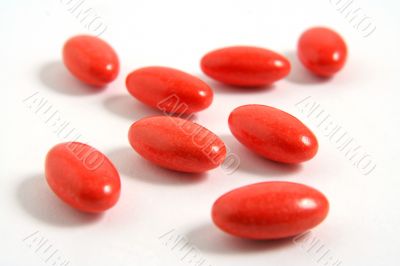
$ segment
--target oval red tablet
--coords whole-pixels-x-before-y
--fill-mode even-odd
[[[205,55],[201,61],[201,67],[204,73],[216,80],[226,84],[242,87],[257,87],[269,85],[283,78],[289,74],[291,66],[289,61],[283,56],[270,50],[262,48],[246,46],[235,46],[219,49],[211,52]]]
[[[127,76],[126,81],[126,86],[130,94],[145,104],[151,107],[156,108],[167,113],[186,114],[200,111],[208,107],[212,103],[213,97],[213,93],[210,87],[204,82],[198,78],[187,73],[172,68],[162,67],[146,67],[134,71]]]
[[[173,170],[191,173],[197,173],[206,171],[217,167],[224,161],[226,153],[226,149],[224,144],[220,138],[210,131],[203,127],[190,121],[174,117],[162,116],[155,116],[142,119],[136,122],[130,127],[129,134],[129,141],[134,150],[139,153],[142,157],[160,166]]]
[[[116,53],[111,46],[101,39],[97,37],[85,35],[80,35],[70,38],[65,44],[63,50],[63,61],[68,70],[78,79],[87,84],[98,87],[102,87],[116,78],[119,71],[119,61]]]
[[[242,187],[227,193],[220,197],[214,204],[212,208],[212,218],[214,222],[221,230],[232,235],[243,238],[265,240],[285,238],[297,235],[303,233],[319,224],[324,220],[328,213],[329,205],[328,201],[322,193],[310,187],[301,184],[289,182],[263,182]]]
[[[69,142],[56,145],[47,154],[45,165],[45,173],[47,182],[56,195],[62,200],[74,208],[82,211],[95,213],[104,211],[115,205],[118,200],[120,193],[120,178],[118,173],[114,166],[105,155],[93,148],[85,144],[77,142]]]
[[[303,65],[312,72],[317,75],[325,77],[331,76],[343,68],[347,57],[347,48],[345,42],[339,34],[329,28],[319,27],[314,27],[304,32],[301,36],[298,42],[298,56]]]
[[[262,105],[247,105],[239,107],[232,111],[229,117],[229,126],[232,133],[241,143],[253,151],[271,160],[284,163],[299,163],[311,159],[317,153],[318,147],[318,143],[316,138],[312,132],[299,120],[293,116],[279,109]]]

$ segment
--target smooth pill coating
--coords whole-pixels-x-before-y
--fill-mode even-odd
[[[329,203],[325,196],[320,192],[313,188],[301,184],[290,182],[263,182],[242,187],[227,193],[220,197],[214,204],[212,208],[212,218],[215,224],[222,230],[227,233],[238,237],[250,239],[268,240],[284,238],[294,236],[305,232],[321,223],[326,218],[329,208]]]
[[[237,46],[233,47],[229,47],[216,50],[209,53],[204,56],[201,61],[201,67],[204,73],[216,80],[226,84],[241,87],[260,87],[272,84],[288,75],[291,69],[290,62],[283,56],[270,50],[262,48],[246,46]]]
[[[126,86],[130,94],[148,106],[158,109],[166,113],[187,114],[201,111],[211,105],[213,98],[213,92],[207,84],[198,78],[187,73],[172,68],[162,67],[145,67],[132,72],[126,77]]]
[[[299,120],[293,116],[279,109],[262,105],[246,105],[239,107],[232,111],[229,117],[229,126],[232,133],[241,143],[253,151],[266,158],[277,162],[286,163],[299,163],[311,159],[317,153],[318,147],[318,143],[316,138],[312,132]]]
[[[178,171],[192,173],[200,173],[217,167],[224,161],[226,154],[226,147],[220,138],[210,131],[203,127],[188,120],[166,116],[155,116],[142,119],[136,122],[130,127],[129,134],[129,141],[134,150],[144,158],[162,167]]]
[[[63,50],[63,61],[68,70],[78,79],[87,84],[97,87],[102,87],[114,80],[117,76],[119,71],[119,61],[116,53],[111,46],[101,39],[97,37],[85,35],[81,35],[70,38],[65,44]]]
[[[330,77],[340,70],[341,70],[345,63],[347,56],[347,48],[345,42],[339,34],[329,28],[319,27],[315,27],[304,32],[301,36],[298,43],[298,57],[304,66],[316,75],[324,77]]]
[[[96,213],[105,211],[115,205],[118,200],[120,193],[120,178],[116,169],[106,156],[97,150],[85,144],[77,142],[69,142],[56,145],[47,154],[45,165],[45,173],[47,182],[56,195],[62,200],[74,208],[86,212]]]

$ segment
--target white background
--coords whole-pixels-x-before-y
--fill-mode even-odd
[[[92,33],[68,9],[67,0],[27,1],[2,1],[0,7],[0,54],[1,114],[0,179],[0,265],[51,265],[27,237],[35,233],[53,245],[53,250],[71,265],[152,265],[196,265],[182,258],[182,252],[171,247],[161,236],[172,230],[186,239],[207,265],[239,265],[324,265],[324,261],[317,261],[322,252],[307,251],[310,246],[295,244],[291,241],[263,242],[244,241],[227,236],[211,224],[210,209],[215,199],[233,188],[261,181],[286,180],[308,184],[322,191],[330,200],[331,208],[328,218],[311,232],[329,256],[345,265],[394,265],[400,262],[399,166],[399,46],[399,5],[394,1],[356,1],[352,9],[359,7],[376,24],[376,31],[367,38],[346,19],[329,0],[291,1],[176,0],[160,1],[85,1],[84,8],[93,8],[108,28],[102,37],[114,47],[119,55],[122,67],[118,79],[105,90],[96,93],[78,82],[65,70],[60,60],[62,46],[66,39],[80,33]],[[213,87],[216,95],[212,106],[198,114],[196,120],[223,138],[229,148],[241,158],[241,165],[233,175],[226,175],[220,167],[196,179],[162,170],[144,161],[129,147],[126,132],[133,121],[157,113],[129,96],[124,85],[125,76],[134,69],[150,65],[162,65],[178,68],[201,77]],[[118,204],[103,215],[94,217],[77,212],[59,201],[48,188],[44,178],[44,157],[53,145],[63,141],[55,133],[51,123],[45,123],[45,116],[35,113],[23,100],[36,92],[53,106],[63,121],[68,121],[86,141],[109,156],[121,173],[122,193]],[[271,163],[256,156],[244,149],[229,133],[227,118],[231,110],[240,105],[252,103],[270,105],[284,110],[298,117],[313,130],[319,139],[320,150],[314,159],[298,167],[287,167]],[[220,85],[203,76],[199,67],[200,58],[209,50],[235,44],[262,46],[288,55],[294,67],[290,77],[276,83],[273,88],[261,91],[239,91]],[[349,46],[349,59],[343,71],[326,83],[309,76],[299,65],[294,55],[297,40],[302,31],[314,25],[328,26],[341,33]],[[320,104],[325,111],[356,140],[378,165],[370,175],[364,176],[324,134],[313,119],[305,117],[294,104],[309,96]]]

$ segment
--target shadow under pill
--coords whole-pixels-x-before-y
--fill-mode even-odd
[[[230,153],[234,154],[239,157],[240,162],[237,170],[265,177],[272,177],[286,176],[298,172],[302,169],[302,164],[287,164],[275,162],[267,159],[253,152],[247,148],[243,145],[231,135],[226,134],[220,136],[224,142]]]
[[[142,182],[160,185],[189,185],[199,183],[205,180],[208,174],[204,173],[185,173],[169,170],[155,165],[140,157],[131,147],[127,146],[128,147],[121,147],[114,149],[107,153],[108,158],[112,161],[121,174]]]
[[[115,95],[108,98],[103,102],[104,107],[109,111],[114,114],[122,118],[127,119],[131,121],[135,121],[146,117],[153,116],[167,116],[162,111],[150,107],[134,99],[133,100],[133,96],[127,95]],[[170,114],[171,116],[180,117],[180,118],[192,120],[197,118],[196,114],[188,115]]]
[[[31,176],[23,180],[19,185],[16,192],[16,198],[20,206],[30,215],[36,219],[50,225],[59,226],[82,226],[101,220],[102,214],[95,214],[80,212],[67,205],[59,199],[57,197],[51,190],[47,184],[44,175],[34,175],[36,176]]]
[[[209,222],[198,226],[186,233],[186,235],[189,241],[203,252],[220,254],[239,255],[245,253],[268,252],[293,245],[292,237],[278,240],[254,240],[244,239],[228,235]]]
[[[291,70],[289,74],[285,79],[290,82],[302,85],[312,85],[324,83],[329,81],[330,79],[331,78],[324,77],[320,77],[313,74],[305,68],[299,60],[297,55],[295,51],[288,51],[282,54],[290,61],[291,65]]]
[[[77,79],[70,73],[68,71],[61,61],[52,61],[43,65],[40,69],[39,74],[39,78],[42,84],[53,91],[64,94],[78,96],[90,95],[99,93],[103,91],[105,87],[101,88],[94,87],[85,84]]]
[[[249,94],[253,94],[269,92],[273,91],[275,89],[275,85],[273,84],[264,86],[254,87],[243,87],[228,85],[214,80],[210,78],[203,74],[197,74],[196,76],[205,82],[213,89],[214,93],[219,94],[242,94],[244,93]]]
[[[139,102],[134,99],[130,95],[126,94],[127,95],[115,95],[105,99],[103,103],[104,106],[107,110],[116,115],[129,120],[137,120],[147,116],[162,115],[161,111],[158,111],[147,106]]]

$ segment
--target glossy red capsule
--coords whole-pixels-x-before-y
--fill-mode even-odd
[[[85,35],[80,35],[70,38],[65,44],[63,50],[63,61],[68,70],[78,79],[87,84],[97,87],[102,87],[114,80],[117,76],[119,71],[119,62],[117,54],[110,45],[98,37]]]
[[[45,165],[45,173],[47,182],[56,195],[63,201],[72,207],[81,211],[95,213],[102,212],[110,208],[115,205],[119,198],[120,192],[120,178],[116,169],[109,159],[103,154],[97,150],[85,144],[77,142],[69,142],[55,145],[47,154]]]
[[[329,203],[325,196],[320,192],[313,188],[301,184],[289,182],[263,182],[242,187],[227,193],[220,197],[214,204],[212,208],[212,218],[216,226],[225,232],[234,236],[250,239],[268,240],[284,238],[298,235],[305,232],[321,223],[327,216],[329,209]]]
[[[314,27],[304,32],[301,36],[298,42],[298,56],[303,65],[309,70],[318,76],[329,77],[333,75],[343,68],[347,57],[347,47],[342,37],[337,33],[329,28],[319,27]]]
[[[201,67],[204,73],[216,80],[226,84],[241,87],[260,87],[269,85],[283,78],[289,74],[291,67],[290,62],[283,56],[270,50],[262,48],[246,46],[235,46],[219,49],[211,52],[205,55],[201,61]]]
[[[240,142],[251,150],[266,158],[277,162],[286,163],[299,163],[313,158],[317,152],[318,148],[318,143],[316,138],[312,132],[299,120],[293,116],[279,109],[262,105],[245,105],[237,108],[232,111],[229,117],[229,126],[232,133]]]
[[[226,147],[220,138],[210,131],[203,127],[188,120],[166,116],[155,116],[142,119],[134,123],[130,128],[128,137],[130,143],[134,150],[144,158],[162,167],[177,171],[192,173],[200,173],[217,167],[224,161],[226,154]]]
[[[126,77],[126,86],[130,94],[146,105],[160,110],[167,113],[186,114],[197,112],[207,108],[211,105],[213,98],[213,92],[207,84],[198,78],[187,73],[172,68],[162,67],[145,67],[132,72]]]

